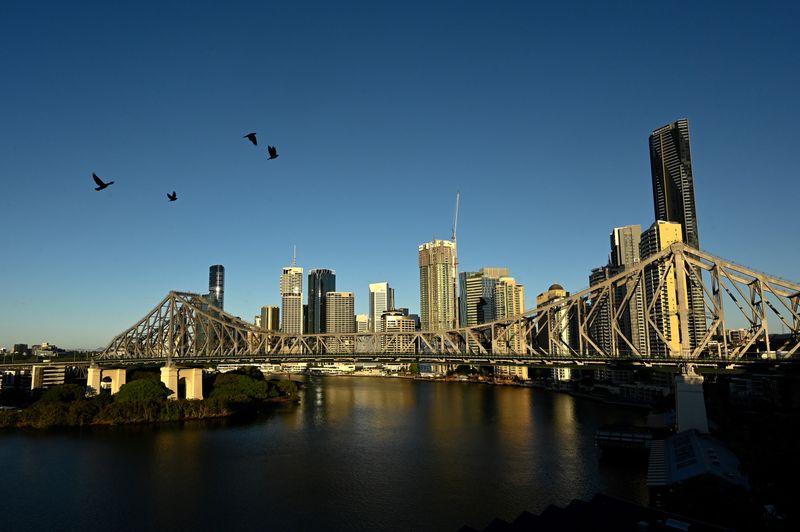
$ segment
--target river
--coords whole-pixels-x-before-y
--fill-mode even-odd
[[[646,504],[645,465],[603,461],[593,443],[595,429],[603,424],[641,422],[642,412],[539,389],[447,382],[427,382],[396,378],[310,377],[300,405],[284,406],[251,420],[221,420],[164,426],[133,426],[50,431],[12,431],[0,433],[0,530],[144,530],[458,530],[463,524],[482,529],[495,517],[511,520],[524,510],[540,512],[549,504],[565,505],[573,498],[589,499],[597,491]]]

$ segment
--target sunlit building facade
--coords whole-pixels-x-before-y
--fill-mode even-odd
[[[327,334],[347,334],[356,332],[355,308],[354,295],[352,292],[328,292],[327,297],[326,330]],[[333,338],[328,340],[328,351],[335,353],[353,353],[355,346],[354,338]]]
[[[420,280],[420,305],[422,330],[429,331],[436,331],[457,328],[458,324],[457,260],[455,243],[447,240],[435,240],[418,246],[419,256]]]
[[[496,281],[494,298],[496,319],[501,320],[513,318],[521,315],[525,312],[524,286],[517,283],[513,277],[501,277]],[[506,329],[506,336],[496,340],[493,349],[493,353],[506,354],[518,354],[524,356],[527,352],[527,343],[524,329],[521,324],[515,324]],[[496,368],[496,374],[528,380],[528,366],[501,365]]]
[[[415,352],[415,340],[414,342],[415,323],[414,319],[401,311],[394,310],[384,311],[381,317],[382,327],[382,331],[388,334],[381,335],[381,352],[394,354]]]
[[[265,331],[276,332],[280,331],[280,321],[279,323],[280,309],[276,306],[262,306],[260,316],[260,328]]]
[[[293,334],[302,334],[304,321],[303,306],[303,268],[295,266],[283,268],[280,280],[281,306],[281,332]]]
[[[657,261],[646,267],[644,272],[646,300],[652,302],[651,318],[661,335],[651,325],[649,337],[649,356],[681,356],[681,342],[679,325],[677,283],[674,269],[667,267],[670,265]],[[675,243],[682,241],[682,233],[680,224],[658,220],[646,231],[642,234],[640,254],[643,260]]]

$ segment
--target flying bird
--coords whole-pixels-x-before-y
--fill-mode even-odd
[[[257,146],[257,142],[256,133],[254,132],[246,135],[242,138],[246,138],[250,140],[253,144]]]
[[[112,184],[114,184],[114,180],[107,183],[103,182],[94,172],[92,176],[95,182],[98,186],[94,189],[97,191],[103,190]]]
[[[177,200],[177,195],[175,191],[173,191],[172,194],[167,194],[168,199],[172,202]]]
[[[268,151],[269,155],[268,160],[274,159],[278,157],[277,149],[273,146],[268,146]]]

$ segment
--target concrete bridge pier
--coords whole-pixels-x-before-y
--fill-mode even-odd
[[[694,429],[701,433],[709,433],[707,416],[704,399],[703,385],[704,377],[696,373],[692,364],[687,364],[682,373],[676,377],[675,395],[676,407],[676,432]]]
[[[175,400],[179,399],[178,394],[180,380],[184,378],[185,386],[185,399],[203,399],[202,384],[202,368],[183,368],[176,366],[173,362],[168,362],[165,366],[161,368],[161,380],[167,388],[173,392],[167,399]]]
[[[87,379],[87,393],[90,395],[97,395],[104,387],[109,389],[112,395],[117,393],[126,382],[126,369],[122,368],[109,369],[100,367],[93,362],[88,368]]]

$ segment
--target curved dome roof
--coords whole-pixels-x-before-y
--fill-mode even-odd
[[[564,290],[562,286],[558,284],[552,284],[549,288],[549,290]]]

